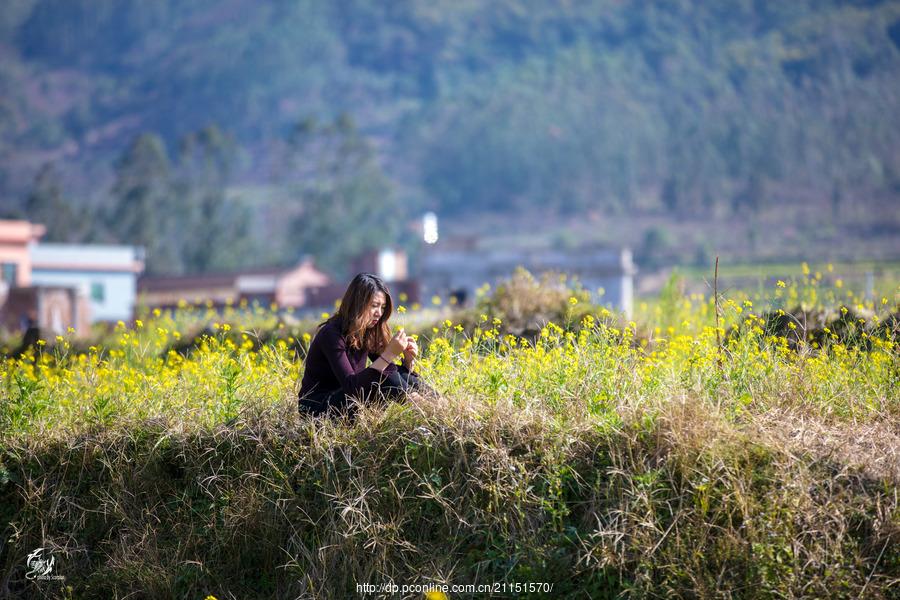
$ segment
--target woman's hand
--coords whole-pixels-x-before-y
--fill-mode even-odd
[[[395,357],[405,352],[406,348],[407,348],[409,339],[404,330],[400,329],[390,340],[385,350],[385,353]]]
[[[418,346],[416,341],[411,337],[407,337],[407,345],[403,353],[403,363],[408,369],[412,370],[411,367],[418,354]]]

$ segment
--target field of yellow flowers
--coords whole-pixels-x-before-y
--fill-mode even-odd
[[[422,597],[421,585],[489,585],[498,597],[892,598],[900,595],[900,340],[897,287],[865,300],[836,279],[804,265],[795,281],[779,281],[763,294],[682,295],[674,279],[657,301],[639,303],[632,321],[589,302],[586,292],[521,272],[466,311],[435,300],[428,310],[405,305],[393,321],[418,335],[424,351],[416,368],[437,392],[412,402],[365,408],[355,423],[312,420],[297,413],[296,397],[304,353],[317,323],[277,311],[235,305],[223,314],[201,307],[148,315],[89,343],[58,336],[0,366],[0,596],[64,598],[296,598],[364,597],[360,584],[398,584],[397,597]],[[29,580],[26,559],[38,547],[53,555],[59,580]],[[483,590],[464,588],[448,597],[487,597]]]

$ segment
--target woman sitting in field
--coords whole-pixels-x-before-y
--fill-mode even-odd
[[[352,418],[356,411],[356,401],[374,401],[385,397],[398,399],[424,387],[412,369],[419,350],[416,342],[401,329],[392,338],[388,322],[393,308],[390,293],[381,278],[367,273],[360,273],[352,280],[343,297],[338,311],[320,325],[307,353],[299,397],[299,412],[315,415],[345,413]],[[398,367],[393,361],[402,354],[402,365]],[[367,358],[373,361],[367,367]]]

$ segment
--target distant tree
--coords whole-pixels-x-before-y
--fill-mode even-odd
[[[754,213],[765,208],[767,201],[764,177],[758,173],[754,172],[749,175],[744,185],[737,194],[733,195],[732,204],[733,212],[737,213],[745,210]]]
[[[713,262],[713,254],[709,242],[705,241],[698,244],[695,249],[693,260],[693,265],[700,267],[709,267]]]
[[[747,232],[747,247],[752,255],[754,253],[758,250],[758,246],[760,239],[760,224],[758,216],[755,212],[751,212],[746,218]]]
[[[349,115],[340,115],[331,124],[321,125],[309,120],[302,121],[291,136],[294,168],[304,173],[304,178],[293,186],[293,192],[301,206],[289,233],[294,255],[312,254],[321,267],[338,276],[346,275],[349,262],[361,252],[397,242],[403,221],[393,187],[379,165],[377,156],[369,141],[358,131]]]
[[[750,177],[747,183],[745,192],[748,207],[755,212],[767,208],[768,202],[767,193],[764,176],[755,172]]]
[[[179,210],[181,217],[177,226],[180,232],[182,261],[186,270],[195,272],[233,270],[249,265],[253,258],[252,247],[253,219],[249,211],[235,200],[228,197],[227,188],[237,156],[237,146],[232,138],[213,124],[183,137],[180,146],[176,188],[181,199]]]
[[[667,212],[673,214],[677,212],[680,206],[678,188],[677,184],[674,178],[671,177],[666,179],[663,185],[661,196],[661,201]]]
[[[115,165],[116,177],[112,192],[113,206],[107,218],[107,227],[121,243],[140,245],[146,248],[146,264],[148,273],[180,272],[183,268],[179,250],[181,242],[172,226],[177,222],[179,207],[174,195],[169,160],[162,140],[154,134],[145,133],[138,136],[129,146]]]
[[[43,224],[46,228],[45,241],[68,242],[80,239],[84,233],[84,222],[77,213],[71,200],[67,199],[63,196],[59,174],[53,165],[49,163],[43,166],[37,174],[32,189],[27,198],[25,210],[27,218],[33,222]]]
[[[841,209],[844,199],[844,192],[843,187],[839,182],[835,182],[832,187],[830,198],[830,205],[832,214],[832,218],[837,219],[840,217]]]
[[[227,181],[235,165],[237,154],[237,147],[233,138],[224,132],[216,124],[210,124],[195,132],[190,133],[183,137],[179,145],[179,168],[189,174],[191,179],[196,182],[215,187],[222,187]]]
[[[645,231],[641,245],[639,246],[636,258],[639,265],[645,267],[655,268],[664,264],[675,262],[668,254],[672,251],[673,241],[672,236],[666,229],[658,227],[652,227]]]

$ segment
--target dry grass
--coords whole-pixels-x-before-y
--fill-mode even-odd
[[[453,583],[505,581],[554,581],[556,596],[585,597],[891,597],[898,589],[898,512],[895,427],[880,421],[865,424],[866,440],[848,444],[847,431],[797,414],[763,413],[739,425],[702,400],[688,396],[660,401],[654,410],[624,403],[604,422],[573,408],[552,413],[531,402],[524,410],[509,402],[485,403],[472,398],[431,396],[385,409],[364,407],[355,424],[297,418],[293,402],[246,407],[235,423],[189,432],[157,420],[131,430],[99,430],[67,443],[30,438],[6,447],[2,459],[11,481],[4,488],[3,591],[11,597],[28,598],[35,583],[22,580],[22,556],[41,544],[51,549],[76,598],[202,597],[209,592],[219,598],[336,598],[356,596],[356,582]]]

